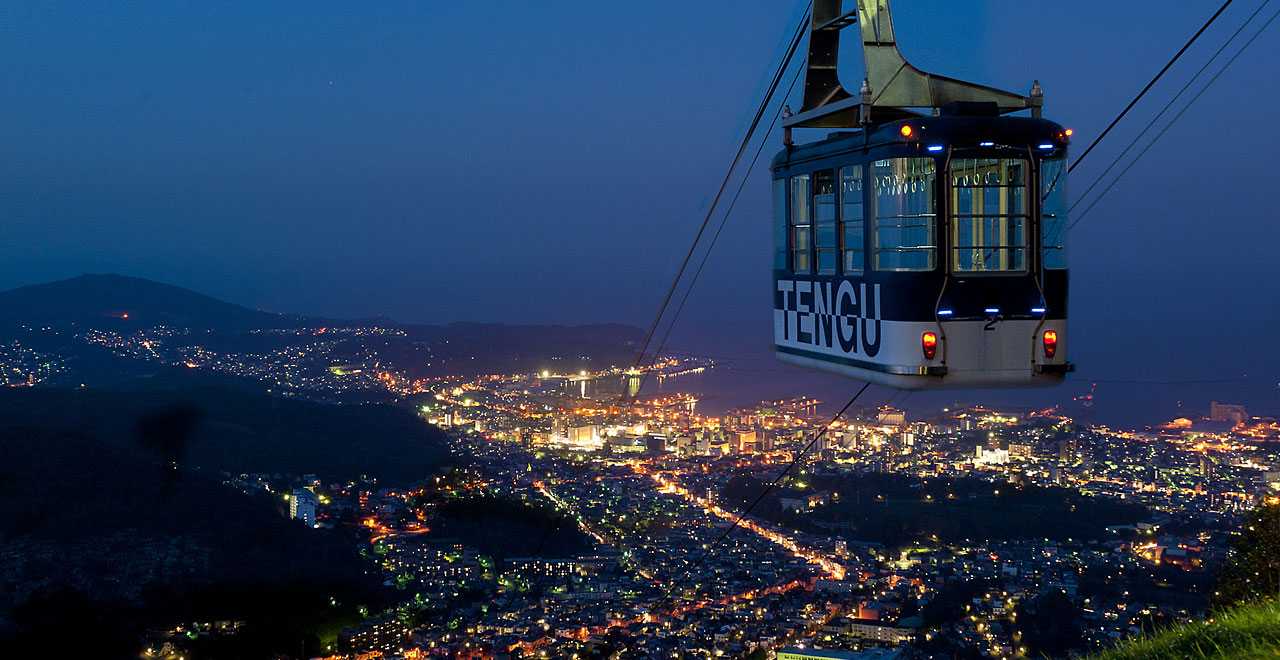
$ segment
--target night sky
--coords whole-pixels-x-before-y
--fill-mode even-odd
[[[97,272],[116,272],[175,284],[252,307],[338,317],[375,315],[432,323],[464,320],[533,323],[623,322],[647,326],[714,193],[804,6],[784,1],[704,3],[133,3],[2,3],[0,11],[0,218],[0,289]],[[1273,204],[1280,28],[1272,24],[1071,234],[1071,357],[1081,367],[1067,385],[1049,393],[972,395],[972,400],[1062,401],[1099,379],[1099,409],[1121,417],[1141,404],[1144,418],[1176,410],[1174,400],[1204,411],[1210,398],[1247,403],[1257,413],[1280,413],[1280,295],[1275,268],[1280,226]],[[922,69],[1024,93],[1037,78],[1045,90],[1045,115],[1073,128],[1076,156],[1217,7],[1218,3],[894,1],[895,23],[904,55]],[[670,345],[758,359],[770,341],[768,160],[782,144],[776,133],[770,139]],[[1262,1],[1237,2],[1075,173],[1070,187],[1079,194]],[[761,362],[762,370],[839,395],[851,385]],[[858,52],[847,47],[845,86],[858,87]],[[1115,382],[1237,380],[1246,382],[1152,385]],[[1242,35],[1240,44],[1276,10],[1268,6]],[[938,403],[955,395],[916,395],[915,403]]]

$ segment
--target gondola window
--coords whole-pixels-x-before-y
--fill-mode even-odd
[[[815,241],[817,262],[817,270],[819,274],[835,274],[838,260],[838,248],[836,218],[836,192],[834,171],[829,169],[815,172],[813,176],[813,187],[814,195],[813,202]]]
[[[873,251],[874,266],[877,270],[898,271],[928,271],[934,268],[936,256],[935,160],[927,158],[898,158],[874,161],[872,173],[874,188],[873,200],[875,213],[873,235],[874,240]]]
[[[787,183],[785,179],[774,179],[773,184],[774,240],[775,249],[774,262],[774,269],[783,270],[787,268],[787,237],[786,233],[787,223],[786,215],[787,205]]]
[[[806,174],[791,177],[791,207],[790,222],[792,269],[794,273],[810,273],[812,269],[812,229],[810,213],[810,176]]]
[[[1025,272],[1029,215],[1026,191],[1028,166],[1026,159],[956,158],[951,162],[950,231],[952,272],[960,273]]]
[[[1065,159],[1052,159],[1041,162],[1041,231],[1043,267],[1049,269],[1065,269],[1067,265],[1065,240],[1067,231],[1066,180],[1067,167]]]
[[[865,256],[864,245],[864,211],[862,166],[856,165],[840,168],[840,214],[842,246],[842,262],[844,273],[859,272],[864,269]]]

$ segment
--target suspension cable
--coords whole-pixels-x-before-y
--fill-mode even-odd
[[[760,105],[713,201],[692,244],[666,294],[657,314],[648,329],[644,339],[632,363],[633,370],[639,367],[660,321],[665,313],[666,308],[690,261],[697,248],[721,197],[730,182],[732,175],[755,132],[776,91],[777,87],[790,63],[804,33],[804,29],[809,17],[809,9],[802,15],[796,31]],[[627,388],[625,383],[618,399],[620,416],[621,404],[627,397]],[[638,391],[643,387],[644,381],[648,376],[647,372],[643,375]],[[794,77],[787,94],[789,95],[795,83]],[[770,126],[770,133],[777,120],[776,115],[774,121]],[[656,353],[651,363],[656,362]],[[702,265],[700,264],[697,271],[700,272]],[[666,334],[662,340],[665,345]],[[733,200],[736,204],[737,193]],[[723,229],[723,220],[719,228]],[[707,260],[704,254],[703,263]],[[755,158],[751,162],[754,167]],[[741,185],[737,192],[741,193]],[[679,306],[683,307],[683,299]],[[755,155],[758,159],[759,150]],[[720,235],[717,229],[716,236]],[[688,293],[684,295],[687,300]],[[695,273],[694,280],[698,277]]]
[[[803,37],[810,13],[807,9],[802,16],[787,52],[783,58],[736,154],[709,208],[689,250],[685,256],[654,318],[651,323],[632,363],[633,369],[639,366],[670,301],[690,262],[708,226],[718,204],[731,179],[732,175],[756,130],[787,68]]]
[[[1153,86],[1217,18],[1234,0],[1227,0],[1173,57],[1160,71],[1106,128],[1086,149],[1077,160],[1068,167],[1069,174],[1117,124]]]
[[[1090,211],[1148,151],[1209,88],[1270,25],[1280,14],[1278,9],[1232,57],[1205,85],[1135,157],[1117,176],[1069,226],[1068,230],[1073,229]]]
[[[740,182],[736,192],[710,241],[681,298],[661,339],[650,360],[650,366],[658,360],[677,321],[699,277],[741,194],[747,180],[781,115],[784,107],[780,104],[773,121],[761,141],[744,176]],[[804,67],[803,63],[798,68],[783,99],[789,97]],[[648,376],[646,371],[641,380],[641,389]]]
[[[1190,87],[1269,3],[1272,0],[1265,0],[1254,12],[1222,45],[1170,100],[1164,107],[1143,129],[1137,136],[1133,138],[1121,153],[1115,157],[1107,167],[1079,197],[1068,210],[1068,215],[1088,197],[1089,193],[1104,180],[1106,176],[1128,153]]]

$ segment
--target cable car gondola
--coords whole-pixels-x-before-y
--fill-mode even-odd
[[[1065,258],[1067,149],[1070,131],[1040,116],[1042,97],[1038,84],[1025,96],[921,72],[906,62],[896,46],[888,2],[859,2],[856,10],[843,13],[841,0],[815,0],[811,20],[803,108],[784,121],[786,146],[772,162],[775,252],[773,281],[775,353],[780,361],[906,390],[1046,386],[1059,384],[1074,366],[1066,360],[1068,271]],[[859,24],[867,75],[857,97],[842,89],[835,72],[840,29]],[[825,139],[799,146],[791,142],[792,128],[834,128]],[[1026,109],[1031,116],[1009,116]]]

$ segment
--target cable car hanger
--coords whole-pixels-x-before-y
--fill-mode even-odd
[[[1037,81],[1027,96],[921,71],[906,61],[898,48],[888,0],[857,0],[858,9],[842,12],[843,0],[814,0],[811,21],[802,108],[798,113],[784,120],[784,128],[855,127],[872,123],[872,118],[891,121],[923,114],[912,109],[931,109],[934,115],[947,104],[994,103],[1000,115],[1030,108],[1032,117],[1039,118],[1044,98]],[[837,74],[840,31],[855,24],[860,26],[864,71],[862,86],[856,98],[844,89]]]

